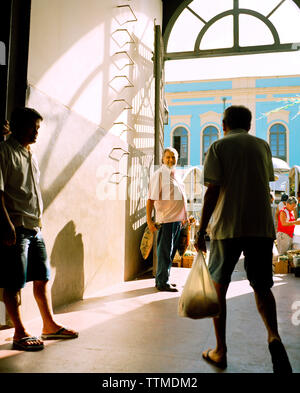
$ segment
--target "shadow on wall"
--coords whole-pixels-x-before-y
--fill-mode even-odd
[[[153,59],[153,51],[148,47],[136,36],[132,34],[134,44],[130,45],[129,55],[136,65],[138,72],[131,68],[129,74],[129,80],[133,82],[136,92],[131,101],[132,109],[128,114],[128,124],[135,132],[127,132],[127,142],[129,146],[129,151],[127,172],[129,175],[129,180],[127,184],[125,243],[125,272],[124,277],[125,281],[134,279],[150,269],[152,265],[152,258],[148,257],[146,261],[143,260],[139,248],[142,237],[144,232],[146,220],[146,206],[148,190],[148,186],[153,162],[154,128],[153,120],[155,113],[153,96],[154,92]],[[139,79],[137,75],[144,75],[144,80]]]
[[[76,228],[74,222],[70,220],[64,227],[57,236],[51,254],[51,266],[56,269],[54,281],[51,290],[53,308],[54,312],[56,308],[62,304],[66,304],[83,298],[84,288],[84,249],[81,234],[76,234]]]

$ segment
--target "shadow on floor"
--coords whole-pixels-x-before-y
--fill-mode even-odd
[[[202,351],[215,346],[215,338],[211,319],[195,320],[178,317],[177,312],[179,293],[158,292],[153,288],[154,280],[142,280],[122,285],[120,292],[75,303],[56,316],[63,322],[80,331],[79,339],[46,343],[46,348],[38,353],[21,353],[16,356],[10,356],[0,359],[0,368],[1,372],[78,373],[214,373],[222,371],[204,361],[201,356]],[[228,367],[223,373],[272,373],[272,367],[267,345],[265,328],[257,311],[253,294],[249,289],[247,282],[240,279],[238,271],[232,285],[241,285],[241,294],[236,294],[232,291],[228,300],[227,340],[228,344]],[[295,373],[300,371],[300,351],[299,328],[291,323],[292,312],[291,307],[293,300],[299,298],[299,281],[287,274],[279,280],[273,290],[278,306],[278,317],[280,333],[289,355]],[[187,272],[173,270],[180,288],[184,283]],[[8,343],[0,347],[0,351],[8,349]]]

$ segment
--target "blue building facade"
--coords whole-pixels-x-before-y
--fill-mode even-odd
[[[300,74],[287,77],[283,76],[273,77],[252,77],[186,82],[174,82],[166,83],[165,88],[166,99],[169,111],[169,119],[164,132],[164,146],[173,146],[179,151],[179,166],[197,166],[202,165],[208,148],[212,142],[223,136],[222,123],[222,115],[225,108],[232,105],[244,105],[250,109],[253,117],[250,133],[265,140],[270,144],[272,155],[285,161],[289,166],[300,165]]]

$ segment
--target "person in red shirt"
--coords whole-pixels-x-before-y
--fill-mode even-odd
[[[297,205],[297,199],[294,197],[289,197],[285,206],[280,210],[278,218],[278,223],[276,239],[277,239],[277,247],[279,255],[285,254],[288,250],[292,249],[294,229],[295,229],[295,225],[300,225],[300,220],[296,220],[294,215],[294,211]]]

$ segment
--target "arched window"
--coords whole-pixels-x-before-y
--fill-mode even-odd
[[[203,132],[203,138],[202,147],[203,145],[202,154],[202,162],[204,162],[205,156],[211,144],[218,139],[218,130],[216,127],[212,126],[209,126],[205,128]]]
[[[281,159],[285,161],[287,160],[286,137],[286,129],[282,124],[276,123],[270,128],[269,141],[270,146],[273,158],[274,157],[276,157]]]
[[[188,134],[187,130],[183,127],[178,127],[174,130],[173,135],[173,147],[177,150],[178,154],[178,160],[177,165],[179,166],[183,166],[188,165]]]
[[[232,0],[210,0],[209,3],[201,0],[182,0],[170,15],[165,18],[167,22],[164,35],[166,58],[171,59],[184,59],[201,57],[201,62],[207,56],[235,55],[284,51],[294,51],[299,42],[300,36],[299,24],[300,20],[300,8],[296,0],[270,0],[266,1]],[[288,19],[288,28],[285,26]]]

